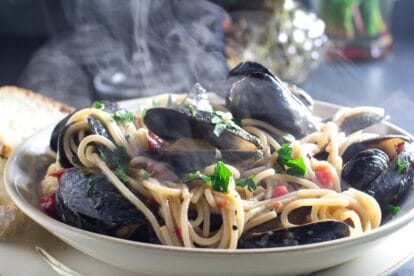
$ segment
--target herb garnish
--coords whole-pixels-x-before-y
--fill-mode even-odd
[[[212,189],[215,191],[226,193],[228,192],[228,186],[230,182],[231,176],[232,178],[232,173],[222,161],[219,161],[216,166],[213,174],[209,177],[197,171],[194,173],[187,173],[184,177],[180,178],[177,182],[187,183],[193,180],[200,180],[205,183],[212,183]]]
[[[88,198],[91,194],[96,181],[98,177],[97,175],[95,175],[91,176],[88,180],[87,187],[87,192],[86,194]]]
[[[145,172],[142,177],[143,180],[147,180],[153,175],[151,173],[147,172]]]
[[[240,178],[235,181],[236,185],[236,186],[243,187],[247,187],[248,190],[252,192],[256,190],[257,186],[253,179],[255,176],[256,175],[252,175],[245,179],[241,178]]]
[[[105,107],[104,103],[103,103],[99,101],[94,101],[92,105],[94,108],[99,109],[104,109]]]
[[[303,157],[295,158],[297,159],[292,159],[293,153],[292,145],[290,144],[283,144],[279,150],[277,152],[277,161],[280,165],[284,167],[284,166],[288,167],[287,172],[288,174],[298,176],[304,176],[306,172],[306,166]]]
[[[196,173],[189,173],[187,174],[183,177],[178,180],[178,182],[185,183],[190,182],[197,179],[200,180],[205,183],[211,182],[211,178],[203,174],[199,171],[194,172]]]
[[[400,159],[397,159],[397,170],[401,173],[403,173],[407,169],[409,165],[409,161],[404,161]]]
[[[118,168],[117,168],[115,172],[115,173],[118,177],[124,184],[128,184],[129,180],[129,179],[124,169]]]
[[[230,182],[231,176],[232,178],[232,173],[225,165],[222,161],[219,161],[216,166],[214,171],[210,178],[211,178],[211,182],[212,184],[213,190],[225,193],[229,192],[228,191],[228,186]]]
[[[123,183],[128,184],[128,177],[125,171],[127,170],[129,163],[128,155],[126,151],[125,147],[118,147],[113,151],[109,151],[99,150],[99,152],[100,158],[112,168],[114,168],[115,172],[115,173],[118,177]]]
[[[134,114],[134,113],[126,111],[127,110],[117,110],[113,115],[113,119],[117,122],[129,122],[133,121],[135,117]]]
[[[401,210],[401,208],[400,207],[396,205],[388,204],[387,207],[388,210],[394,214],[396,214],[400,212]]]
[[[213,116],[211,120],[211,123],[215,125],[215,127],[213,132],[217,137],[221,137],[220,136],[226,128],[228,124],[221,116],[214,112],[213,111]]]

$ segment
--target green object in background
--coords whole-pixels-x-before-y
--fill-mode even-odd
[[[379,35],[386,31],[386,25],[381,13],[381,0],[321,0],[321,15],[327,25],[327,33],[332,36],[345,38],[366,37],[371,37]]]

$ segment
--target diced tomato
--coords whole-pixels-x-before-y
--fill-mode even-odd
[[[170,170],[169,170],[167,166],[166,166],[161,163],[155,162],[151,162],[147,165],[146,169],[151,175],[151,176],[160,180],[174,181],[178,179],[177,175]]]
[[[273,205],[273,209],[278,213],[280,213],[282,210],[283,204],[279,201],[275,202]]]
[[[224,198],[221,198],[217,200],[216,204],[218,208],[225,208],[227,206],[228,202],[228,200]]]
[[[182,235],[182,231],[180,227],[177,227],[176,230],[176,234],[177,238],[181,241],[183,240]]]
[[[59,182],[60,180],[60,179],[63,174],[63,173],[67,170],[63,168],[61,169],[60,169],[54,172],[49,174],[49,176],[56,177]]]
[[[55,196],[55,192],[52,193],[52,194],[40,198],[40,208],[43,212],[52,217],[56,217],[56,211]]]
[[[333,183],[333,176],[328,166],[319,166],[315,168],[315,174],[319,184],[321,188],[328,188],[332,187]]]
[[[289,192],[286,186],[278,186],[273,190],[272,194],[272,198],[275,198],[280,197],[289,193]]]
[[[400,154],[405,151],[405,142],[401,142],[403,143],[398,144],[396,147],[397,154]]]
[[[148,134],[148,140],[147,142],[148,150],[153,151],[161,150],[167,146],[167,142],[165,141],[161,138],[151,131],[149,131]]]
[[[159,203],[155,200],[156,199],[152,197],[147,200],[149,205],[153,206],[153,207],[157,208],[159,207]]]

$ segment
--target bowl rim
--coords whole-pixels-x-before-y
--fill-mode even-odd
[[[346,247],[364,241],[365,243],[374,241],[388,235],[394,231],[403,227],[414,220],[414,208],[397,217],[375,229],[356,237],[348,237],[335,240],[304,245],[268,248],[242,249],[225,249],[203,248],[190,248],[147,243],[118,238],[81,229],[66,224],[42,212],[23,197],[16,187],[16,183],[9,182],[9,174],[11,165],[16,158],[21,149],[34,137],[43,133],[51,131],[54,125],[50,125],[31,136],[20,145],[16,149],[7,161],[4,169],[3,180],[7,192],[15,204],[29,217],[53,234],[56,235],[49,227],[61,228],[61,230],[75,233],[90,238],[101,240],[105,242],[116,243],[123,245],[135,247],[139,249],[154,250],[158,250],[183,254],[183,253],[225,255],[231,254],[240,255],[265,254],[286,254],[301,251],[316,251],[331,247]],[[388,121],[383,121],[381,123],[413,139],[411,134]],[[314,101],[317,105],[335,109],[344,107],[343,106],[322,101]],[[120,104],[128,104],[140,99],[135,99],[120,102]]]

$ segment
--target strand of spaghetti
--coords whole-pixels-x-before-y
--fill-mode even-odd
[[[246,223],[244,228],[245,230],[246,231],[258,225],[260,225],[269,221],[276,218],[277,217],[277,213],[273,210],[270,211],[265,213],[264,213],[250,220]]]
[[[217,207],[216,202],[213,195],[211,191],[211,189],[205,189],[204,191],[204,195],[206,200],[211,207],[215,208]]]
[[[141,211],[150,223],[156,235],[161,243],[165,244],[162,233],[160,231],[160,226],[157,220],[154,215],[139,198],[136,197],[117,177],[107,166],[99,157],[95,152],[93,156],[97,165],[100,169],[105,175],[114,185],[120,193],[140,211]]]
[[[227,248],[229,244],[230,235],[228,211],[226,209],[222,208],[221,211],[222,217],[223,233],[222,238],[218,246],[218,248]]]
[[[206,187],[205,185],[201,185],[199,186],[194,188],[191,192],[192,194],[191,203],[195,204],[198,203],[198,202],[203,194],[204,194],[204,190]]]
[[[275,170],[273,169],[267,169],[257,174],[253,179],[253,180],[255,184],[259,183],[266,178],[271,176],[275,175]]]
[[[254,201],[254,202],[243,200],[243,206],[245,211],[247,211],[257,207],[265,206],[268,207],[272,207],[274,204],[279,202],[283,204],[287,204],[287,203],[296,199],[297,197],[297,193],[302,190],[292,192],[280,197],[274,198],[269,199],[261,201]]]
[[[189,233],[188,212],[190,201],[190,194],[188,193],[188,189],[182,191],[183,200],[181,208],[180,222],[181,230],[181,234],[184,246],[187,247],[193,247],[193,245],[191,241]]]
[[[202,237],[197,234],[192,227],[189,227],[190,231],[190,235],[192,239],[194,242],[195,243],[201,246],[209,246],[213,245],[219,241],[222,236],[223,232],[223,225],[213,236],[206,238],[207,237]]]
[[[242,119],[241,123],[243,128],[246,126],[254,126],[259,127],[268,131],[274,134],[278,137],[281,137],[287,134],[277,129],[271,125],[265,122],[259,120],[251,119]]]
[[[150,177],[149,179],[145,180],[142,181],[143,186],[149,190],[153,191],[154,192],[159,195],[166,196],[180,196],[181,194],[181,190],[172,188],[170,188],[160,185],[160,183],[155,179]]]
[[[281,214],[281,222],[284,227],[292,227],[297,226],[297,225],[290,223],[288,219],[288,216],[291,211],[297,209],[301,207],[311,206],[311,207],[323,205],[336,206],[340,206],[344,207],[348,206],[349,202],[348,200],[343,198],[333,199],[318,199],[313,198],[309,199],[300,199],[291,202],[286,205]]]
[[[135,191],[143,195],[147,198],[150,198],[150,192],[147,191],[142,185],[141,181],[139,181],[132,177],[130,177],[128,183],[131,188]]]
[[[230,230],[230,237],[229,242],[228,249],[236,249],[239,235],[239,229],[236,223],[237,217],[235,214],[235,212],[229,211],[229,225],[231,225]]]
[[[349,193],[353,194],[361,205],[364,210],[367,211],[370,218],[372,227],[375,228],[379,227],[382,218],[381,215],[381,209],[377,201],[371,196],[367,194],[357,190],[353,188],[351,188],[343,193]]]
[[[161,212],[165,215],[163,215],[166,226],[168,230],[171,241],[173,245],[178,246],[182,246],[182,244],[178,239],[176,234],[176,230],[174,224],[170,208],[168,199],[165,199],[161,200]]]
[[[203,212],[203,219],[204,217],[203,224],[203,228],[202,233],[203,237],[208,237],[210,232],[210,207],[206,199],[204,199],[202,200]]]
[[[263,146],[264,155],[265,157],[269,157],[271,156],[271,152],[268,141],[267,136],[264,132],[259,129],[255,127],[250,126],[246,126],[245,125],[244,130],[253,135],[254,135],[259,138],[260,141]]]
[[[190,220],[190,224],[194,227],[194,226],[198,226],[202,223],[204,219],[203,212],[203,205],[201,204],[197,204],[196,207],[196,213],[197,215],[195,219],[194,220]]]
[[[116,149],[116,146],[108,139],[100,135],[89,135],[82,140],[79,145],[77,154],[80,161],[85,167],[95,167],[93,160],[88,159],[86,155],[85,154],[85,150],[88,146],[90,144],[94,143],[103,145],[113,151]]]
[[[263,213],[265,210],[269,209],[269,207],[265,205],[249,210],[245,215],[245,221],[247,222],[258,215],[259,213]]]
[[[306,179],[299,177],[283,174],[279,174],[277,173],[270,177],[273,178],[284,181],[293,183],[298,184],[308,189],[318,189],[319,187],[318,185]]]
[[[167,245],[172,246],[174,245],[169,234],[169,232],[166,226],[165,225],[161,227],[160,226],[160,231],[163,236],[165,244],[164,242],[164,244]]]

